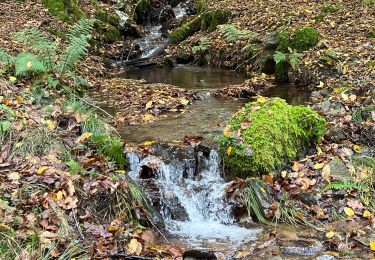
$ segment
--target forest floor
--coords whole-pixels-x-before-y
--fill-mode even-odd
[[[0,149],[0,254],[6,259],[38,259],[43,256],[105,258],[118,252],[172,258],[181,257],[183,249],[170,245],[154,246],[158,243],[151,230],[140,226],[149,220],[132,184],[121,176],[126,170],[103,157],[80,130],[92,111],[74,111],[74,103],[67,105],[65,96],[53,100],[48,98],[59,94],[54,90],[44,90],[42,94],[33,92],[33,81],[0,76],[1,121],[11,121],[11,142],[2,142]],[[296,206],[307,213],[296,221],[311,223],[315,228],[305,233],[318,233],[322,238],[327,254],[337,257],[351,257],[374,258],[375,245],[373,192],[375,132],[375,43],[374,39],[375,9],[373,1],[268,1],[227,0],[211,2],[210,8],[223,7],[232,12],[230,23],[258,34],[261,43],[268,34],[283,26],[292,31],[304,24],[316,28],[320,34],[320,42],[313,49],[301,53],[302,67],[309,72],[308,86],[312,91],[311,106],[327,119],[327,133],[322,143],[316,146],[316,151],[279,174],[262,176],[278,195],[286,191],[291,195],[285,207]],[[120,79],[118,73],[105,68],[103,60],[106,49],[102,48],[88,57],[79,67],[80,72],[99,93],[121,96],[114,104],[125,109],[114,117],[106,120],[114,125],[147,123],[158,119],[161,113],[187,109],[196,99],[195,93],[168,85],[151,85],[141,81]],[[27,47],[15,44],[12,33],[28,27],[37,27],[51,39],[64,43],[64,39],[54,34],[55,30],[65,30],[69,25],[51,16],[41,3],[6,1],[0,3],[0,47],[11,53],[18,53]],[[249,42],[240,42],[234,46],[224,41],[219,31],[199,32],[187,39],[189,44],[182,46],[170,46],[168,52],[172,54],[182,49],[189,51],[205,35],[212,43],[212,64],[232,68],[243,63],[241,49]],[[257,91],[274,83],[272,77],[255,72],[247,82],[239,86],[230,86],[217,96],[237,96],[240,89]],[[260,258],[278,254],[276,237],[297,238],[296,232],[288,230],[282,234],[268,233],[253,249]],[[355,183],[364,183],[365,189],[349,187],[323,191],[324,187],[344,177]],[[334,60],[321,59],[330,49],[339,57]],[[278,214],[275,207],[268,210],[270,216]],[[126,207],[131,208],[129,215],[123,216]],[[243,251],[238,258],[251,257]],[[214,56],[222,50],[224,56]],[[105,129],[112,129],[104,121]],[[232,192],[239,187],[234,185]]]

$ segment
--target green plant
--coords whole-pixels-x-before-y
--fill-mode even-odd
[[[84,18],[85,16],[84,12],[78,7],[76,0],[43,0],[43,5],[48,9],[51,14],[57,17],[61,20],[66,22],[70,22],[78,20]]]
[[[246,188],[243,189],[242,194],[242,200],[244,201],[249,216],[255,215],[258,220],[262,223],[266,224],[270,224],[269,223],[265,218],[262,212],[260,204],[260,201],[257,200],[256,191],[254,190],[252,185],[247,184]],[[252,179],[257,185],[263,189],[264,189],[264,183],[259,179]],[[250,179],[246,179],[247,183],[251,180]]]
[[[76,82],[75,70],[78,63],[84,56],[88,50],[90,35],[93,25],[95,21],[83,19],[77,22],[73,28],[69,30],[67,35],[68,45],[66,49],[61,51],[61,55],[57,55],[59,44],[56,42],[51,42],[37,28],[28,28],[16,33],[15,34],[16,41],[21,44],[25,44],[30,48],[32,52],[21,52],[15,57],[7,53],[3,50],[0,50],[0,62],[5,63],[8,67],[7,71],[13,72],[16,77],[30,77],[37,78],[39,82],[45,80],[48,87],[57,87],[63,81],[71,79]],[[40,75],[44,77],[36,77]]]
[[[65,163],[68,168],[70,174],[76,175],[77,174],[84,173],[85,171],[82,165],[75,161],[76,160],[71,159]]]
[[[248,30],[241,30],[236,27],[236,26],[229,24],[223,24],[225,25],[220,25],[218,26],[220,31],[228,42],[233,42],[241,40],[249,40],[249,39],[253,40],[257,38],[257,34]]]
[[[334,51],[332,49],[327,49],[322,57],[320,57],[320,61],[322,61],[330,65],[331,65],[340,60],[340,56]]]
[[[325,133],[325,120],[321,117],[309,107],[288,105],[285,101],[279,98],[272,98],[268,99],[261,97],[255,102],[248,103],[232,117],[229,123],[225,129],[223,135],[219,137],[219,147],[224,159],[224,163],[227,170],[234,174],[246,177],[272,171],[279,167],[284,166],[289,162],[296,159],[302,148],[314,142],[318,142]]]
[[[202,13],[206,11],[208,7],[206,0],[197,0],[196,4],[196,8],[198,13]]]
[[[124,142],[119,139],[113,138],[107,135],[93,135],[90,139],[90,140],[94,145],[98,147],[99,152],[105,156],[110,160],[116,163],[121,167],[123,167],[127,165],[127,161],[124,152]]]
[[[206,53],[211,47],[212,46],[210,40],[206,37],[204,37],[200,39],[200,41],[199,45],[195,46],[192,48],[193,54],[200,53]]]
[[[304,211],[299,208],[293,201],[289,200],[288,199],[287,193],[283,193],[277,209],[275,213],[275,222],[282,222],[287,224],[293,227],[298,227],[296,226],[302,225],[312,227],[314,226],[308,221],[304,215]]]
[[[295,71],[298,67],[300,63],[300,54],[295,51],[297,50],[293,50],[289,48],[290,53],[286,54],[277,50],[274,55],[274,60],[276,64],[275,69],[275,77],[276,81],[281,82],[287,82],[288,80],[288,71],[290,67]]]
[[[304,51],[316,46],[319,40],[319,34],[317,30],[311,27],[303,27],[298,29],[297,29],[294,36],[294,47],[299,51]]]
[[[375,0],[362,0],[362,4],[366,6],[374,6],[375,4]]]

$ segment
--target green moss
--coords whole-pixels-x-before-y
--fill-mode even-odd
[[[148,17],[149,13],[151,9],[151,5],[150,0],[140,0],[137,4],[134,11],[134,15],[133,19],[137,22],[140,23],[146,21]]]
[[[290,33],[286,31],[282,31],[277,33],[277,39],[278,45],[277,50],[281,51],[281,52],[285,53],[289,52],[289,48],[291,48],[293,47],[293,43],[291,38],[289,34]]]
[[[198,0],[196,3],[196,7],[198,14],[205,12],[207,9],[208,8],[206,0]]]
[[[78,6],[75,0],[43,0],[43,5],[48,9],[51,14],[57,17],[61,20],[67,22],[71,22],[76,21],[80,19],[85,18],[85,14],[84,13]]]
[[[298,155],[302,148],[320,140],[325,131],[325,120],[308,107],[288,105],[285,101],[279,98],[273,98],[260,101],[248,103],[238,112],[232,117],[223,135],[219,139],[219,146],[224,158],[224,163],[226,167],[232,174],[246,177],[272,171],[287,164],[292,160],[297,159]]]
[[[169,37],[171,42],[176,44],[181,42],[196,32],[200,30],[203,15],[199,15],[188,21],[172,32],[170,33]]]
[[[296,31],[294,38],[294,44],[295,48],[299,51],[304,51],[316,46],[319,40],[319,34],[317,30],[311,27],[302,27]]]
[[[201,25],[201,29],[203,30],[214,31],[217,27],[219,25],[227,23],[229,19],[230,13],[228,10],[224,9],[217,9],[217,10],[210,12],[205,12],[203,15]]]

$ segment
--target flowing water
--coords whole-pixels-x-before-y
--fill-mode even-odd
[[[158,188],[160,193],[160,201],[161,213],[165,222],[166,226],[167,237],[187,247],[198,249],[214,249],[222,251],[232,251],[240,247],[244,244],[256,240],[262,231],[262,228],[245,228],[235,224],[235,219],[232,213],[232,204],[228,203],[225,198],[225,189],[227,186],[220,174],[220,160],[216,150],[211,150],[208,156],[203,158],[202,167],[197,173],[191,164],[186,165],[186,160],[190,160],[189,156],[177,160],[169,157],[169,163],[165,163],[161,158],[153,156],[148,156],[141,160],[134,154],[129,154],[128,158],[131,163],[129,176],[136,181],[140,181],[140,175],[142,168],[146,166],[153,169],[155,174],[155,184]]]

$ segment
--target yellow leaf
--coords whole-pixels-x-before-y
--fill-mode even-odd
[[[352,209],[348,207],[344,207],[344,211],[346,215],[350,217],[354,216],[355,213],[354,213],[353,209]]]
[[[331,238],[336,234],[332,231],[330,231],[326,233],[325,236],[330,239]]]
[[[18,104],[22,104],[23,102],[23,98],[20,96],[16,96],[16,100]]]
[[[232,151],[232,147],[230,145],[227,149],[227,155],[229,156],[230,155]]]
[[[324,163],[318,163],[314,165],[314,169],[322,169],[324,167]]]
[[[151,120],[154,116],[151,114],[145,114],[144,117],[145,120]]]
[[[257,102],[261,103],[265,103],[266,102],[266,98],[262,96],[260,96],[257,98]]]
[[[143,144],[143,145],[148,146],[154,143],[154,141],[145,141]]]
[[[185,106],[189,104],[189,100],[185,99],[186,98],[181,98],[180,101],[181,104]]]
[[[125,170],[116,170],[115,172],[119,174],[125,174]]]
[[[108,225],[108,231],[112,232],[116,232],[119,228],[120,227],[110,225],[109,227]]]
[[[370,218],[372,214],[367,210],[366,209],[363,213],[363,217],[368,218]]]
[[[27,61],[27,67],[30,68],[34,65],[33,64],[30,60],[28,63]]]
[[[344,76],[347,72],[349,68],[348,69],[348,65],[345,65],[342,70],[342,74],[344,74]]]
[[[353,148],[357,153],[361,153],[362,152],[362,148],[358,145],[354,145]]]
[[[317,155],[321,155],[323,153],[321,148],[319,147],[315,148],[317,149]]]
[[[9,79],[11,82],[14,82],[18,79],[16,77],[10,76]]]
[[[153,101],[150,101],[146,103],[146,108],[145,106],[146,110],[147,110],[151,108],[153,104]]]
[[[83,133],[80,137],[79,136],[75,142],[77,144],[82,142],[92,136],[92,133],[88,132]]]
[[[50,168],[47,166],[43,166],[39,168],[38,167],[37,174],[42,174],[48,169]]]
[[[336,22],[332,21],[329,23],[331,27],[335,27],[335,23]]]
[[[370,250],[373,251],[375,251],[375,241],[374,240],[370,240],[369,247],[370,245]]]
[[[281,172],[281,175],[284,179],[286,177],[287,173],[285,170]]]
[[[316,87],[321,88],[325,87],[324,86],[324,83],[321,81],[320,81],[318,86]]]
[[[261,73],[260,78],[264,79],[268,77],[267,76],[265,73]]]
[[[63,197],[63,195],[62,191],[58,191],[56,195],[56,201],[60,201]]]
[[[42,120],[41,123],[47,125],[47,127],[51,130],[55,129],[56,126],[55,125],[51,120]]]
[[[229,137],[230,135],[230,126],[228,126],[230,125],[226,126],[223,132],[223,134],[225,137]]]

